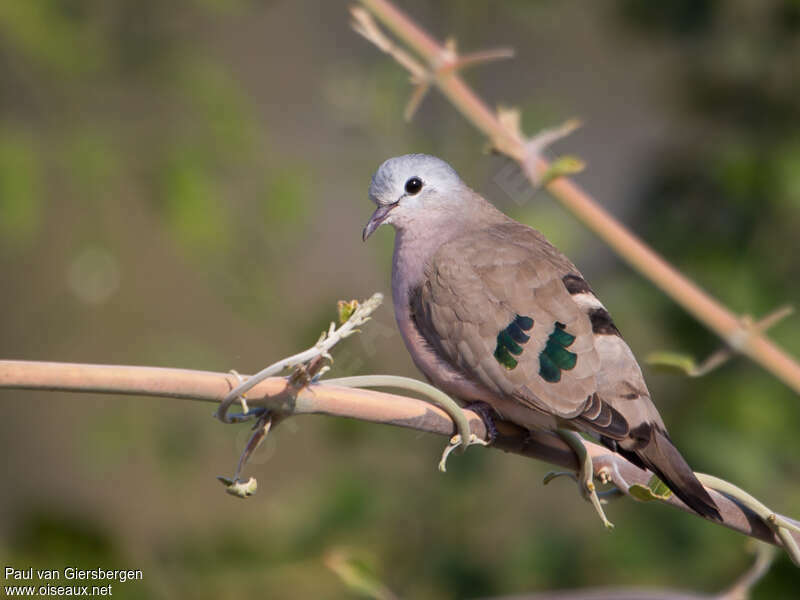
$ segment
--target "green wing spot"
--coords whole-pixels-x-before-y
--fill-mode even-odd
[[[522,343],[529,341],[530,337],[524,331],[517,323],[515,319],[505,330],[515,342]]]
[[[544,350],[547,356],[561,369],[566,369],[568,370],[574,368],[577,358],[576,354],[567,350],[551,337]]]
[[[547,381],[553,383],[560,381],[562,370],[569,370],[575,367],[577,360],[577,355],[567,350],[566,347],[570,346],[574,341],[575,337],[565,331],[565,325],[556,321],[553,332],[550,335],[546,344],[539,357],[540,363],[540,376]]]
[[[552,361],[544,350],[540,355],[540,376],[547,381],[553,383],[560,381],[561,377],[561,371],[557,365]]]
[[[505,346],[498,345],[494,353],[494,357],[496,358],[499,363],[509,370],[513,370],[517,366],[518,362],[512,357],[507,348],[503,347]]]
[[[509,352],[515,355],[520,355],[523,349],[519,344],[515,342],[508,330],[508,329],[502,331],[498,334],[497,339],[498,347],[502,347],[506,348]]]
[[[550,341],[555,341],[563,347],[567,347],[571,345],[575,340],[575,336],[570,334],[565,331],[565,325],[559,322],[555,322],[555,328],[550,337]]]
[[[531,338],[523,332],[532,328],[534,322],[532,318],[524,316],[516,315],[514,320],[506,327],[497,334],[497,345],[494,354],[495,359],[508,370],[513,370],[519,362],[511,355],[520,356],[524,350],[521,344],[525,344]]]
[[[520,316],[518,315],[515,319],[515,323],[524,330],[528,330],[532,328],[534,324],[534,320],[532,318],[525,316]]]

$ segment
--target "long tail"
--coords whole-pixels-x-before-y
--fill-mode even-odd
[[[672,443],[666,433],[652,426],[649,442],[632,450],[645,466],[655,473],[685,504],[701,515],[719,521],[723,520],[717,506],[677,449]]]

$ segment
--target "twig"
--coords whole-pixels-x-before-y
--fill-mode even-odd
[[[235,383],[229,373],[148,367],[99,365],[20,361],[0,361],[0,388],[139,395],[187,399],[222,403]],[[317,383],[312,383],[298,390],[284,377],[268,377],[251,389],[249,403],[256,409],[264,409],[283,418],[308,414],[322,414],[402,427],[449,437],[455,432],[454,423],[445,411],[425,401],[382,392]],[[552,434],[541,431],[530,432],[510,423],[496,421],[498,435],[491,447],[547,462],[558,467],[575,471],[578,467],[574,453],[564,442]],[[783,541],[770,526],[742,502],[710,489],[710,494],[720,510],[723,525],[751,537],[782,547]],[[602,446],[586,441],[585,446],[592,457],[595,477],[607,476],[624,494],[629,495],[631,485],[647,486],[653,474],[637,467]],[[487,434],[483,420],[475,411],[465,409],[472,433],[483,440]],[[672,494],[659,502],[695,514]],[[783,529],[796,545],[800,542],[800,533]],[[800,522],[778,515],[782,521],[793,527],[800,527]]]
[[[453,421],[458,433],[446,448],[439,463],[439,471],[446,472],[446,459],[454,448],[460,448],[461,453],[471,445],[488,445],[488,442],[479,438],[472,433],[469,421],[461,406],[446,394],[437,388],[421,381],[409,378],[389,375],[368,375],[329,379],[323,382],[328,385],[340,385],[357,388],[366,388],[385,387],[408,390],[426,396],[432,403],[444,410]]]
[[[356,6],[350,8],[354,30],[372,43],[382,51],[390,55],[411,74],[411,81],[415,86],[404,112],[404,118],[409,122],[432,84],[438,79],[449,75],[470,66],[513,57],[513,49],[501,48],[477,52],[462,56],[457,55],[455,40],[449,39],[430,68],[423,66],[384,34],[364,9]]]
[[[727,494],[736,499],[756,514],[774,530],[781,541],[785,549],[796,566],[800,566],[800,548],[790,532],[800,533],[800,525],[786,520],[749,494],[731,483],[711,475],[701,473],[697,473],[698,478],[704,486],[712,487],[718,491]]]
[[[340,341],[357,332],[357,328],[367,322],[370,318],[371,313],[379,307],[383,299],[382,294],[376,293],[361,305],[356,305],[355,309],[346,321],[337,329],[336,324],[332,321],[327,332],[323,332],[317,343],[309,349],[274,363],[268,366],[239,384],[231,390],[223,400],[214,416],[226,423],[231,423],[247,416],[247,414],[228,416],[227,412],[232,403],[243,396],[259,383],[270,377],[278,374],[286,369],[298,366],[317,358],[330,358],[329,351]]]
[[[253,434],[241,456],[233,477],[217,477],[226,487],[227,492],[243,498],[254,494],[257,487],[257,481],[251,477],[245,482],[240,481],[239,477],[250,456],[266,437],[271,427],[276,426],[280,415],[274,415],[264,408],[250,409],[245,394],[265,379],[290,368],[295,369],[287,381],[291,388],[298,391],[322,375],[328,367],[324,366],[325,361],[334,362],[329,352],[337,343],[358,331],[357,327],[366,323],[382,301],[383,297],[379,292],[363,303],[354,300],[350,302],[339,301],[339,327],[332,321],[327,332],[323,332],[316,344],[307,350],[269,365],[253,376],[244,380],[235,370],[230,371],[239,382],[222,401],[214,417],[227,424],[244,422],[254,418],[258,418]],[[458,432],[451,440],[443,453],[438,467],[445,472],[447,457],[453,449],[460,448],[462,452],[471,445],[485,445],[489,443],[472,435],[469,423],[460,405],[443,392],[428,384],[409,378],[387,375],[372,375],[337,379],[330,383],[352,387],[391,387],[409,390],[424,395],[445,411],[455,424]],[[237,398],[241,402],[242,412],[228,416],[228,409]]]
[[[722,338],[725,342],[761,365],[800,394],[800,364],[759,332],[743,326],[740,318],[675,269],[641,240],[629,231],[596,202],[590,195],[566,177],[558,177],[547,184],[548,191],[633,267],[651,281],[698,320]],[[438,77],[433,82],[461,113],[491,140],[494,146],[520,164],[524,172],[534,186],[550,168],[549,163],[541,156],[531,157],[525,136],[518,130],[509,129],[463,81],[456,72]],[[399,39],[418,55],[431,68],[436,68],[446,49],[420,28],[405,14],[387,0],[361,0],[362,4]],[[369,26],[379,31],[378,25],[373,22]],[[363,27],[363,19],[359,19],[359,27]]]
[[[719,368],[733,358],[737,350],[728,344],[724,344],[699,364],[696,363],[693,357],[684,354],[664,351],[651,353],[646,359],[648,363],[660,369],[677,370],[690,377],[701,377]],[[751,331],[764,332],[795,312],[791,305],[784,305],[768,314],[758,321],[747,315],[742,318],[742,325]]]

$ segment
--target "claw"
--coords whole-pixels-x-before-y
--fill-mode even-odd
[[[455,449],[463,446],[465,451],[469,446],[476,445],[487,446],[491,444],[491,442],[483,439],[472,433],[469,440],[465,447],[460,435],[456,433],[450,440],[448,444],[443,451],[438,467],[440,472],[446,472],[446,463],[449,456]]]
[[[610,530],[614,528],[613,523],[608,520],[605,514],[593,480],[593,465],[591,457],[585,447],[581,438],[576,434],[570,431],[559,429],[555,431],[570,447],[577,455],[580,467],[578,473],[574,476],[584,499],[590,501],[597,513],[606,529]],[[557,473],[547,475],[545,483],[560,475]]]
[[[602,502],[598,496],[594,482],[590,480],[584,482],[585,484],[584,497],[590,501],[598,514],[604,526],[608,530],[614,529],[614,524],[608,520],[602,507]]]

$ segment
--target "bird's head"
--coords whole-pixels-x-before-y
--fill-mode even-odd
[[[465,195],[463,191],[468,189],[451,166],[441,159],[426,154],[411,154],[387,159],[373,175],[369,191],[369,198],[378,206],[362,232],[364,241],[381,225],[390,224],[397,229],[405,229],[417,223],[424,225],[435,223],[440,219],[456,213]]]

